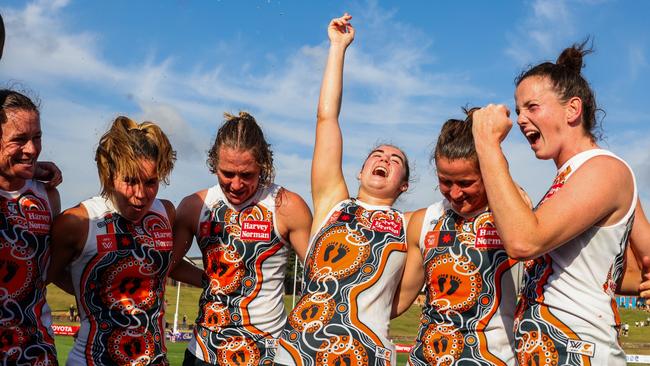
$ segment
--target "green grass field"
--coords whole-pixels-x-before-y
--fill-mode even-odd
[[[650,313],[637,310],[621,309],[621,321],[630,324],[629,336],[621,338],[626,352],[632,354],[650,354],[650,327],[633,327],[635,321],[642,321],[649,317]],[[412,344],[417,332],[420,312],[420,307],[412,306],[409,310],[391,322],[390,327],[390,336],[396,343],[407,344]],[[67,325],[78,324],[67,320],[69,305],[75,303],[74,297],[65,293],[51,284],[48,288],[48,302],[55,316],[59,316],[55,320],[55,324]],[[200,293],[199,289],[186,286],[182,286],[179,304],[179,327],[183,314],[187,315],[188,323],[193,323],[197,315],[198,305],[198,300]],[[167,342],[168,357],[172,366],[181,366],[184,353],[187,343],[182,342],[176,343]],[[60,364],[64,365],[73,342],[73,338],[68,336],[56,336],[56,343]],[[168,304],[166,315],[167,321],[172,325],[176,303],[176,287],[168,287],[166,293]],[[406,354],[398,354],[398,365],[404,365],[406,361]],[[285,303],[287,310],[291,308],[291,296],[285,296]]]

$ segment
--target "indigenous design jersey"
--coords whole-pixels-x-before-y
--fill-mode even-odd
[[[9,192],[0,190],[0,364],[57,365],[53,335],[51,331],[51,316],[50,309],[46,302],[45,278],[50,258],[50,226],[52,222],[52,215],[46,190],[42,184],[28,179],[20,190]]]
[[[423,308],[418,336],[409,356],[409,365],[515,365],[512,328],[519,278],[517,261],[508,258],[495,227],[491,212],[485,211],[471,218],[464,218],[453,211],[448,201],[444,200],[428,207],[424,216],[419,245],[424,255],[426,303]]]
[[[202,253],[205,271],[203,291],[199,301],[199,309],[194,336],[187,348],[198,358],[211,364],[243,365],[271,364],[277,347],[277,338],[286,321],[283,299],[285,270],[289,252],[288,245],[278,232],[275,218],[276,200],[281,201],[281,187],[276,185],[260,190],[246,202],[237,206],[231,206],[218,185],[208,189],[199,222],[197,241]]]
[[[150,210],[137,224],[121,217],[110,201],[98,196],[82,202],[88,213],[89,225],[87,240],[80,256],[71,263],[70,268],[81,319],[81,327],[67,362],[68,365],[168,365],[164,340],[164,300],[165,282],[168,274],[173,243],[171,228],[165,208],[159,200],[155,200]]]
[[[593,226],[573,239],[543,256],[527,262],[520,302],[515,319],[515,345],[518,362],[524,365],[625,365],[625,356],[617,340],[617,329],[620,323],[614,296],[616,284],[621,279],[628,236],[633,222],[637,196],[636,181],[634,187],[634,199],[627,214],[616,224],[604,227]],[[560,168],[552,186],[539,205],[552,197],[581,165],[593,157],[604,155],[620,159],[607,150],[595,149],[576,154]]]
[[[401,277],[406,258],[405,223],[402,213],[387,206],[372,206],[355,199],[350,199],[341,202],[334,207],[318,233],[312,239],[303,274],[303,296],[291,313],[280,340],[280,346],[275,362],[286,365],[396,365],[396,356],[394,346],[387,337],[393,298]]]

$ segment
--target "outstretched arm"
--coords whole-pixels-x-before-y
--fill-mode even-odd
[[[317,114],[316,137],[312,163],[311,180],[312,196],[314,207],[314,225],[318,225],[337,202],[348,197],[349,195],[342,171],[342,138],[338,119],[341,106],[344,61],[346,49],[354,39],[354,29],[350,23],[351,16],[347,14],[343,16],[332,20],[328,27],[328,34],[330,41],[329,53],[321,87]]]
[[[401,280],[394,297],[391,312],[391,319],[399,316],[409,308],[420,292],[424,283],[424,276],[423,257],[419,247],[420,235],[426,208],[417,211],[412,214],[408,223],[407,230],[407,258],[403,274]]]

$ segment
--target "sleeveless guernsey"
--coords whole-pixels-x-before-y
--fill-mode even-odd
[[[448,201],[444,200],[428,207],[424,216],[420,240],[420,247],[424,257],[426,302],[423,308],[418,336],[409,356],[409,365],[515,365],[512,330],[519,279],[517,261],[508,258],[495,227],[491,212],[486,210],[470,218],[464,218],[453,211]]]
[[[78,336],[68,357],[67,365],[168,365],[164,340],[164,302],[165,281],[168,274],[173,242],[170,222],[162,202],[155,200],[150,210],[140,222],[134,223],[122,217],[110,201],[102,197],[95,197],[81,203],[88,213],[89,223],[87,240],[80,256],[69,265],[79,309],[81,324]]]
[[[341,202],[333,208],[317,234],[312,238],[303,273],[303,296],[291,313],[280,340],[280,346],[275,362],[287,365],[396,365],[396,356],[394,346],[387,337],[393,298],[400,281],[406,259],[405,222],[402,213],[388,206],[372,206],[355,199],[349,199]]]
[[[50,228],[52,221],[52,215],[46,190],[42,183],[26,179],[24,186],[18,191],[0,191],[0,364],[26,364],[57,365],[56,354],[51,326],[51,312],[46,300],[45,278],[50,258]]]
[[[525,264],[526,269],[520,302],[515,319],[516,354],[520,364],[559,365],[625,365],[626,360],[617,338],[617,329],[620,323],[614,295],[617,281],[621,278],[628,236],[632,226],[637,197],[636,181],[634,183],[634,198],[626,215],[616,224],[604,227],[594,226],[556,249]],[[575,155],[560,168],[552,186],[539,205],[554,195],[582,164],[594,157],[604,155],[622,160],[607,150],[593,149]]]
[[[259,190],[246,202],[237,206],[230,205],[219,185],[208,189],[197,229],[197,241],[202,253],[204,269],[204,286],[199,302],[199,312],[193,337],[187,349],[199,359],[212,364],[245,365],[270,364],[273,360],[279,334],[286,320],[283,300],[285,271],[290,246],[277,231],[276,214],[276,198],[281,201],[280,187],[275,185]]]

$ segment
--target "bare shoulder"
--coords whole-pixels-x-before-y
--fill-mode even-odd
[[[58,190],[54,187],[48,187],[50,188],[46,188],[46,191],[48,198],[49,203],[51,207],[52,213],[54,216],[58,215],[61,211],[60,194]]]
[[[85,207],[81,204],[77,205],[77,206],[67,209],[55,218],[52,233],[55,238],[62,236],[66,238],[66,241],[79,241],[83,237],[84,241],[87,234],[89,218],[88,217],[88,213]]]
[[[163,205],[167,214],[169,220],[173,223],[176,215],[176,210],[174,204],[170,201],[166,199],[160,199],[160,201]]]
[[[185,197],[183,199],[178,206],[177,211],[178,215],[184,215],[199,214],[200,210],[204,203],[207,193],[207,189],[200,191],[196,192]]]
[[[302,197],[296,193],[290,191],[285,188],[281,187],[278,192],[276,196],[275,200],[277,211],[281,215],[290,217],[294,215],[300,214],[304,214],[305,210],[310,212],[306,203]]]

